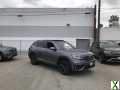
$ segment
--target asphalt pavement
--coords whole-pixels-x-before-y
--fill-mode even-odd
[[[120,82],[120,64],[101,64],[98,62],[96,63],[96,67],[88,71],[75,73],[68,76],[65,76],[59,73],[55,67],[50,66],[43,64],[42,64],[35,66],[31,65],[30,62],[29,58],[26,56],[17,56],[19,57],[15,57],[15,59],[10,61],[0,62],[0,90],[110,90],[110,81],[113,80],[119,80]]]

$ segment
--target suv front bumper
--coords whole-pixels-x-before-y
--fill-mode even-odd
[[[115,54],[117,55],[113,54],[110,55],[106,54],[105,54],[106,60],[108,62],[118,62],[119,64],[120,60],[120,54]]]
[[[82,61],[78,63],[72,63],[72,71],[83,71],[93,67],[95,67],[95,61],[97,60],[93,60],[89,61]]]
[[[17,50],[10,50],[12,51],[8,51],[5,55],[4,53],[4,59],[10,59],[15,56],[17,56]]]

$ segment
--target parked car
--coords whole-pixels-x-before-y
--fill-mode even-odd
[[[31,62],[33,65],[37,65],[39,61],[50,64],[55,65],[58,67],[59,71],[63,74],[69,74],[74,71],[83,71],[83,70],[91,68],[95,66],[95,61],[94,54],[91,52],[84,50],[76,49],[74,46],[67,42],[63,40],[40,40],[36,41],[30,46],[28,54],[30,58]]]
[[[93,51],[95,55],[101,63],[112,62],[120,62],[120,43],[118,43],[118,41],[107,40],[105,41],[101,41],[100,43],[100,47],[92,48],[92,52]]]
[[[0,61],[12,59],[13,57],[17,55],[17,49],[13,47],[4,46],[0,44]]]

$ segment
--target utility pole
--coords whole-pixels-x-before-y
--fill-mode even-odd
[[[100,31],[101,25],[100,21],[101,15],[100,16],[101,12],[101,0],[99,0],[98,5],[98,26],[96,36],[96,43],[99,48],[100,38]]]
[[[97,38],[96,35],[97,37],[96,32],[97,34],[96,25],[96,4],[94,7],[94,43],[96,44],[97,39],[96,41]]]

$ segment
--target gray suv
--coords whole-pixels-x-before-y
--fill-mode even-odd
[[[76,49],[74,46],[67,42],[63,40],[40,40],[36,41],[30,46],[28,54],[30,58],[31,62],[33,65],[37,65],[39,61],[49,64],[56,65],[61,73],[64,74],[69,74],[73,71],[83,71],[83,70],[91,68],[95,66],[95,59],[93,53],[85,50]]]
[[[94,44],[92,47],[92,52],[95,53],[95,57],[102,63],[111,62],[120,62],[120,45],[119,41],[108,40],[104,40],[100,42],[100,47],[94,47]]]
[[[13,47],[4,46],[0,44],[0,61],[12,59],[13,57],[17,55],[17,49]]]

